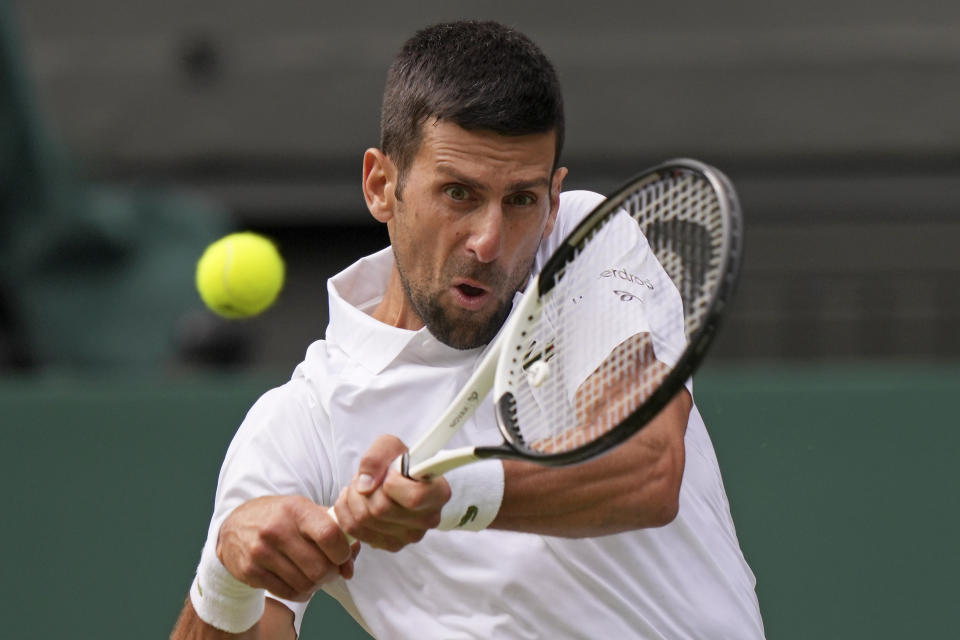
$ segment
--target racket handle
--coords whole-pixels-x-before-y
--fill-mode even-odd
[[[333,519],[335,523],[339,526],[339,521],[336,515],[335,510],[333,506],[328,508],[328,515]],[[345,531],[344,534],[351,545],[355,542],[355,539],[347,533]]]
[[[407,477],[417,480],[428,480],[436,476],[442,475],[452,470],[481,459],[477,454],[477,447],[467,446],[455,449],[445,450],[404,470]]]

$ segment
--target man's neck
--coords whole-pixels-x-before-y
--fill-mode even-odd
[[[394,264],[386,291],[383,298],[371,314],[373,318],[388,325],[396,327],[415,331],[420,329],[425,325],[413,309],[407,298],[396,264]]]

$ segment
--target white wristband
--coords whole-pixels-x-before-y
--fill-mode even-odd
[[[448,530],[479,531],[486,528],[492,523],[500,508],[504,490],[504,472],[502,463],[498,460],[488,460],[467,465],[448,472],[444,476],[451,488],[451,498],[444,506],[441,513],[441,521],[437,529]]]
[[[265,590],[253,588],[234,577],[218,559],[214,546],[208,542],[204,548],[197,571],[197,575],[191,587],[190,596],[193,607],[200,619],[218,629],[231,633],[241,633],[249,629],[261,619],[265,605]]]

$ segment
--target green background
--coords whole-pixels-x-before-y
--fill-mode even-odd
[[[955,468],[960,441],[950,400],[960,392],[960,368],[816,369],[757,367],[707,370],[696,380],[697,399],[714,440],[744,551],[758,578],[758,593],[769,639],[947,637],[953,633],[960,526]],[[0,536],[6,556],[0,590],[6,638],[160,638],[168,635],[185,596],[205,534],[219,465],[231,436],[249,406],[264,389],[284,382],[281,375],[105,380],[54,378],[0,380],[0,467],[3,471]],[[303,626],[303,639],[367,637],[330,601],[314,602]]]

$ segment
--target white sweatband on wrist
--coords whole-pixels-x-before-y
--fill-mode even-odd
[[[208,542],[203,550],[195,579],[190,590],[190,596],[193,607],[200,619],[218,629],[231,633],[241,633],[249,629],[260,620],[265,608],[265,591],[245,584],[233,576],[220,561],[213,545]]]
[[[439,530],[452,530],[479,531],[489,526],[495,518],[500,508],[504,491],[504,472],[502,463],[498,460],[488,460],[463,466],[448,472],[444,476],[451,489],[451,497],[442,509]]]

